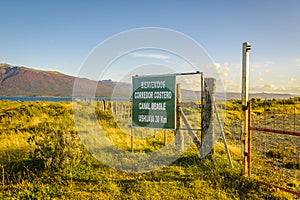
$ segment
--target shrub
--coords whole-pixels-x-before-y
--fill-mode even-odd
[[[69,165],[76,165],[80,160],[82,156],[82,151],[83,147],[78,136],[73,124],[66,119],[63,123],[53,122],[51,123],[47,122],[41,123],[36,126],[31,136],[28,140],[30,143],[35,145],[35,149],[30,157],[34,160],[42,160],[44,165],[45,169],[51,169],[56,170],[64,168]]]

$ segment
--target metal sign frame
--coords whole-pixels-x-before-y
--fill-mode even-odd
[[[176,126],[177,112],[176,114],[177,103],[176,76],[188,75],[201,74],[201,103],[203,106],[203,73],[198,71],[195,72],[185,73],[163,74],[161,75],[145,75],[139,76],[137,75],[132,77],[132,113],[131,124],[132,128],[156,128],[176,130]],[[155,92],[162,92],[165,94],[173,96],[161,99],[156,99],[154,96]],[[146,84],[146,87],[143,87],[143,84]]]
[[[176,95],[177,97],[176,88],[176,76],[172,75],[165,76],[136,76],[132,77],[132,84],[133,88],[132,95],[132,127],[157,128],[170,129],[174,130],[176,127]]]

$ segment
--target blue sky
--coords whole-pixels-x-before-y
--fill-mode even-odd
[[[177,1],[173,0],[155,1],[74,1],[2,0],[0,4],[0,23],[1,27],[0,38],[0,62],[40,69],[59,71],[71,75],[77,75],[81,65],[92,50],[107,38],[126,30],[145,27],[159,27],[171,29],[181,32],[192,38],[204,47],[215,63],[223,79],[226,91],[239,91],[241,80],[241,44],[246,41],[250,42],[253,50],[250,55],[251,79],[251,92],[279,92],[300,94],[300,11],[300,1],[296,0],[213,1]]]

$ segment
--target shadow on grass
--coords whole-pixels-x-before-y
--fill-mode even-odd
[[[38,174],[44,170],[44,164],[42,160],[22,160],[18,161],[14,161],[7,163],[1,165],[2,169],[0,172],[0,177],[4,177],[4,181],[6,184],[15,183],[19,183],[23,180],[27,179],[28,180],[34,179]]]

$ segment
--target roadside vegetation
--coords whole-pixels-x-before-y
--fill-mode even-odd
[[[152,172],[142,173],[135,173],[119,171],[104,165],[95,159],[82,144],[75,126],[71,102],[20,102],[0,101],[0,199],[291,199],[296,197],[284,192],[268,188],[259,184],[255,180],[246,178],[241,176],[239,136],[241,132],[241,105],[239,101],[228,101],[219,103],[218,108],[226,111],[226,117],[224,129],[233,161],[234,169],[229,166],[222,139],[215,146],[216,153],[213,160],[205,159],[199,159],[197,148],[193,144],[180,158],[170,165]],[[107,130],[107,137],[120,148],[130,151],[130,135],[123,130],[130,130],[130,119],[127,112],[125,117],[119,119],[113,118],[114,110],[109,108],[113,105],[106,105],[106,111],[101,104],[95,103],[95,110],[97,119]],[[154,133],[153,128],[136,134],[148,134],[149,136],[135,138],[135,152],[151,152],[164,147],[164,132],[158,130]],[[284,153],[284,147],[269,151],[268,155],[253,158],[259,160],[264,159],[268,156],[278,159],[283,157],[287,158],[287,164],[292,162],[292,166],[299,174],[299,158],[295,157],[299,151],[299,143],[292,144],[291,150],[294,154]],[[192,123],[198,123],[197,111],[193,108],[186,108],[185,113]],[[277,174],[271,171],[264,177],[265,181],[276,179]],[[296,190],[299,186],[299,178],[289,184],[289,188]],[[258,103],[255,108],[255,117],[261,117],[262,109]],[[271,106],[279,109],[281,101],[273,100]],[[174,140],[174,133],[167,131],[167,141]],[[268,170],[264,165],[265,163],[257,162],[261,170]],[[276,144],[282,147],[286,144]],[[293,99],[294,102],[300,99]]]

